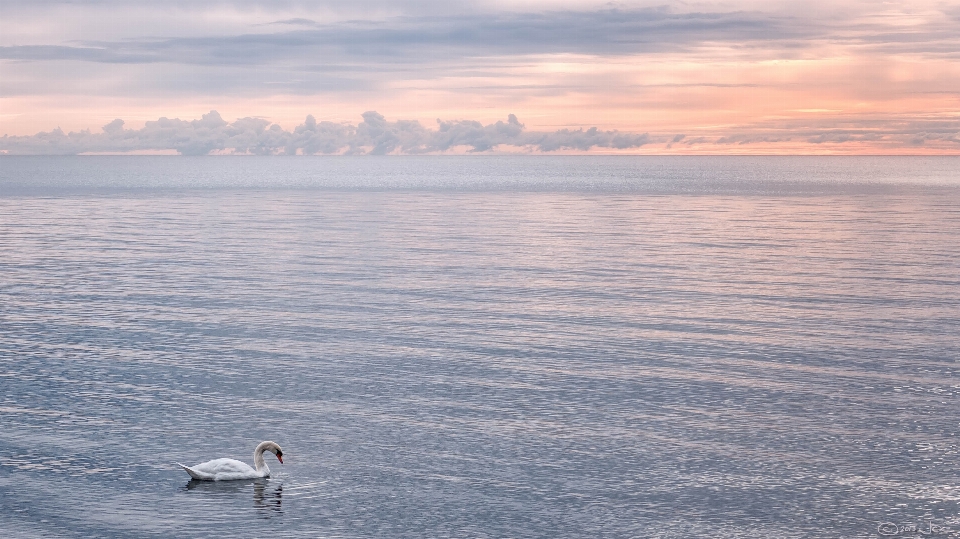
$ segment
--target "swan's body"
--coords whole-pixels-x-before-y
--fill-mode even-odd
[[[190,467],[178,463],[192,478],[200,480],[220,481],[229,480],[251,479],[269,477],[270,471],[266,465],[260,470],[255,469],[243,462],[234,459],[222,458],[206,462]]]
[[[264,461],[263,452],[268,451],[276,455],[282,465],[282,449],[276,443],[269,441],[264,441],[257,446],[254,453],[254,463],[256,468],[252,468],[248,464],[234,459],[224,458],[209,461],[190,467],[177,463],[194,479],[212,481],[237,480],[263,478],[270,476],[270,470]]]

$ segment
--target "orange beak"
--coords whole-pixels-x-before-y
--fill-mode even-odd
[[[281,464],[283,464],[283,460],[281,455],[277,455],[276,454],[277,458]]]

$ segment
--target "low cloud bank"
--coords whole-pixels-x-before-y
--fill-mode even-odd
[[[0,152],[12,155],[72,155],[84,153],[117,153],[174,150],[183,155],[206,155],[212,153],[229,153],[262,155],[363,154],[379,155],[395,153],[416,154],[444,152],[462,147],[472,152],[491,151],[502,145],[544,152],[563,150],[587,151],[593,148],[624,149],[638,148],[653,141],[649,135],[600,130],[596,128],[547,132],[527,131],[512,113],[507,120],[485,125],[475,121],[437,121],[437,129],[428,129],[416,121],[388,121],[378,112],[366,112],[358,125],[316,121],[313,116],[307,116],[305,122],[289,132],[261,118],[244,118],[228,123],[214,110],[198,119],[190,121],[164,118],[147,122],[141,130],[125,129],[123,120],[117,119],[104,126],[99,134],[88,130],[66,133],[59,129],[30,136],[3,136],[0,140]]]

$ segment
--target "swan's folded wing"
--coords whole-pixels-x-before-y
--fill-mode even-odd
[[[241,474],[255,472],[255,470],[245,463],[234,459],[225,458],[221,458],[202,463],[192,467],[197,471],[214,475],[225,474]]]
[[[212,480],[213,476],[194,469],[184,465],[180,463],[176,463],[180,466],[194,479],[201,480]]]
[[[265,473],[259,472],[243,462],[227,458],[222,458],[209,461],[190,467],[183,466],[191,476],[197,479],[219,481],[227,480],[250,479],[264,477]]]

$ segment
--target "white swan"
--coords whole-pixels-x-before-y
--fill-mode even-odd
[[[244,462],[227,458],[216,459],[190,467],[177,463],[194,479],[200,480],[215,481],[250,479],[270,477],[270,470],[264,461],[263,454],[266,451],[272,452],[283,465],[282,451],[278,444],[271,441],[264,441],[257,446],[254,453],[254,462],[256,469],[252,468]]]

